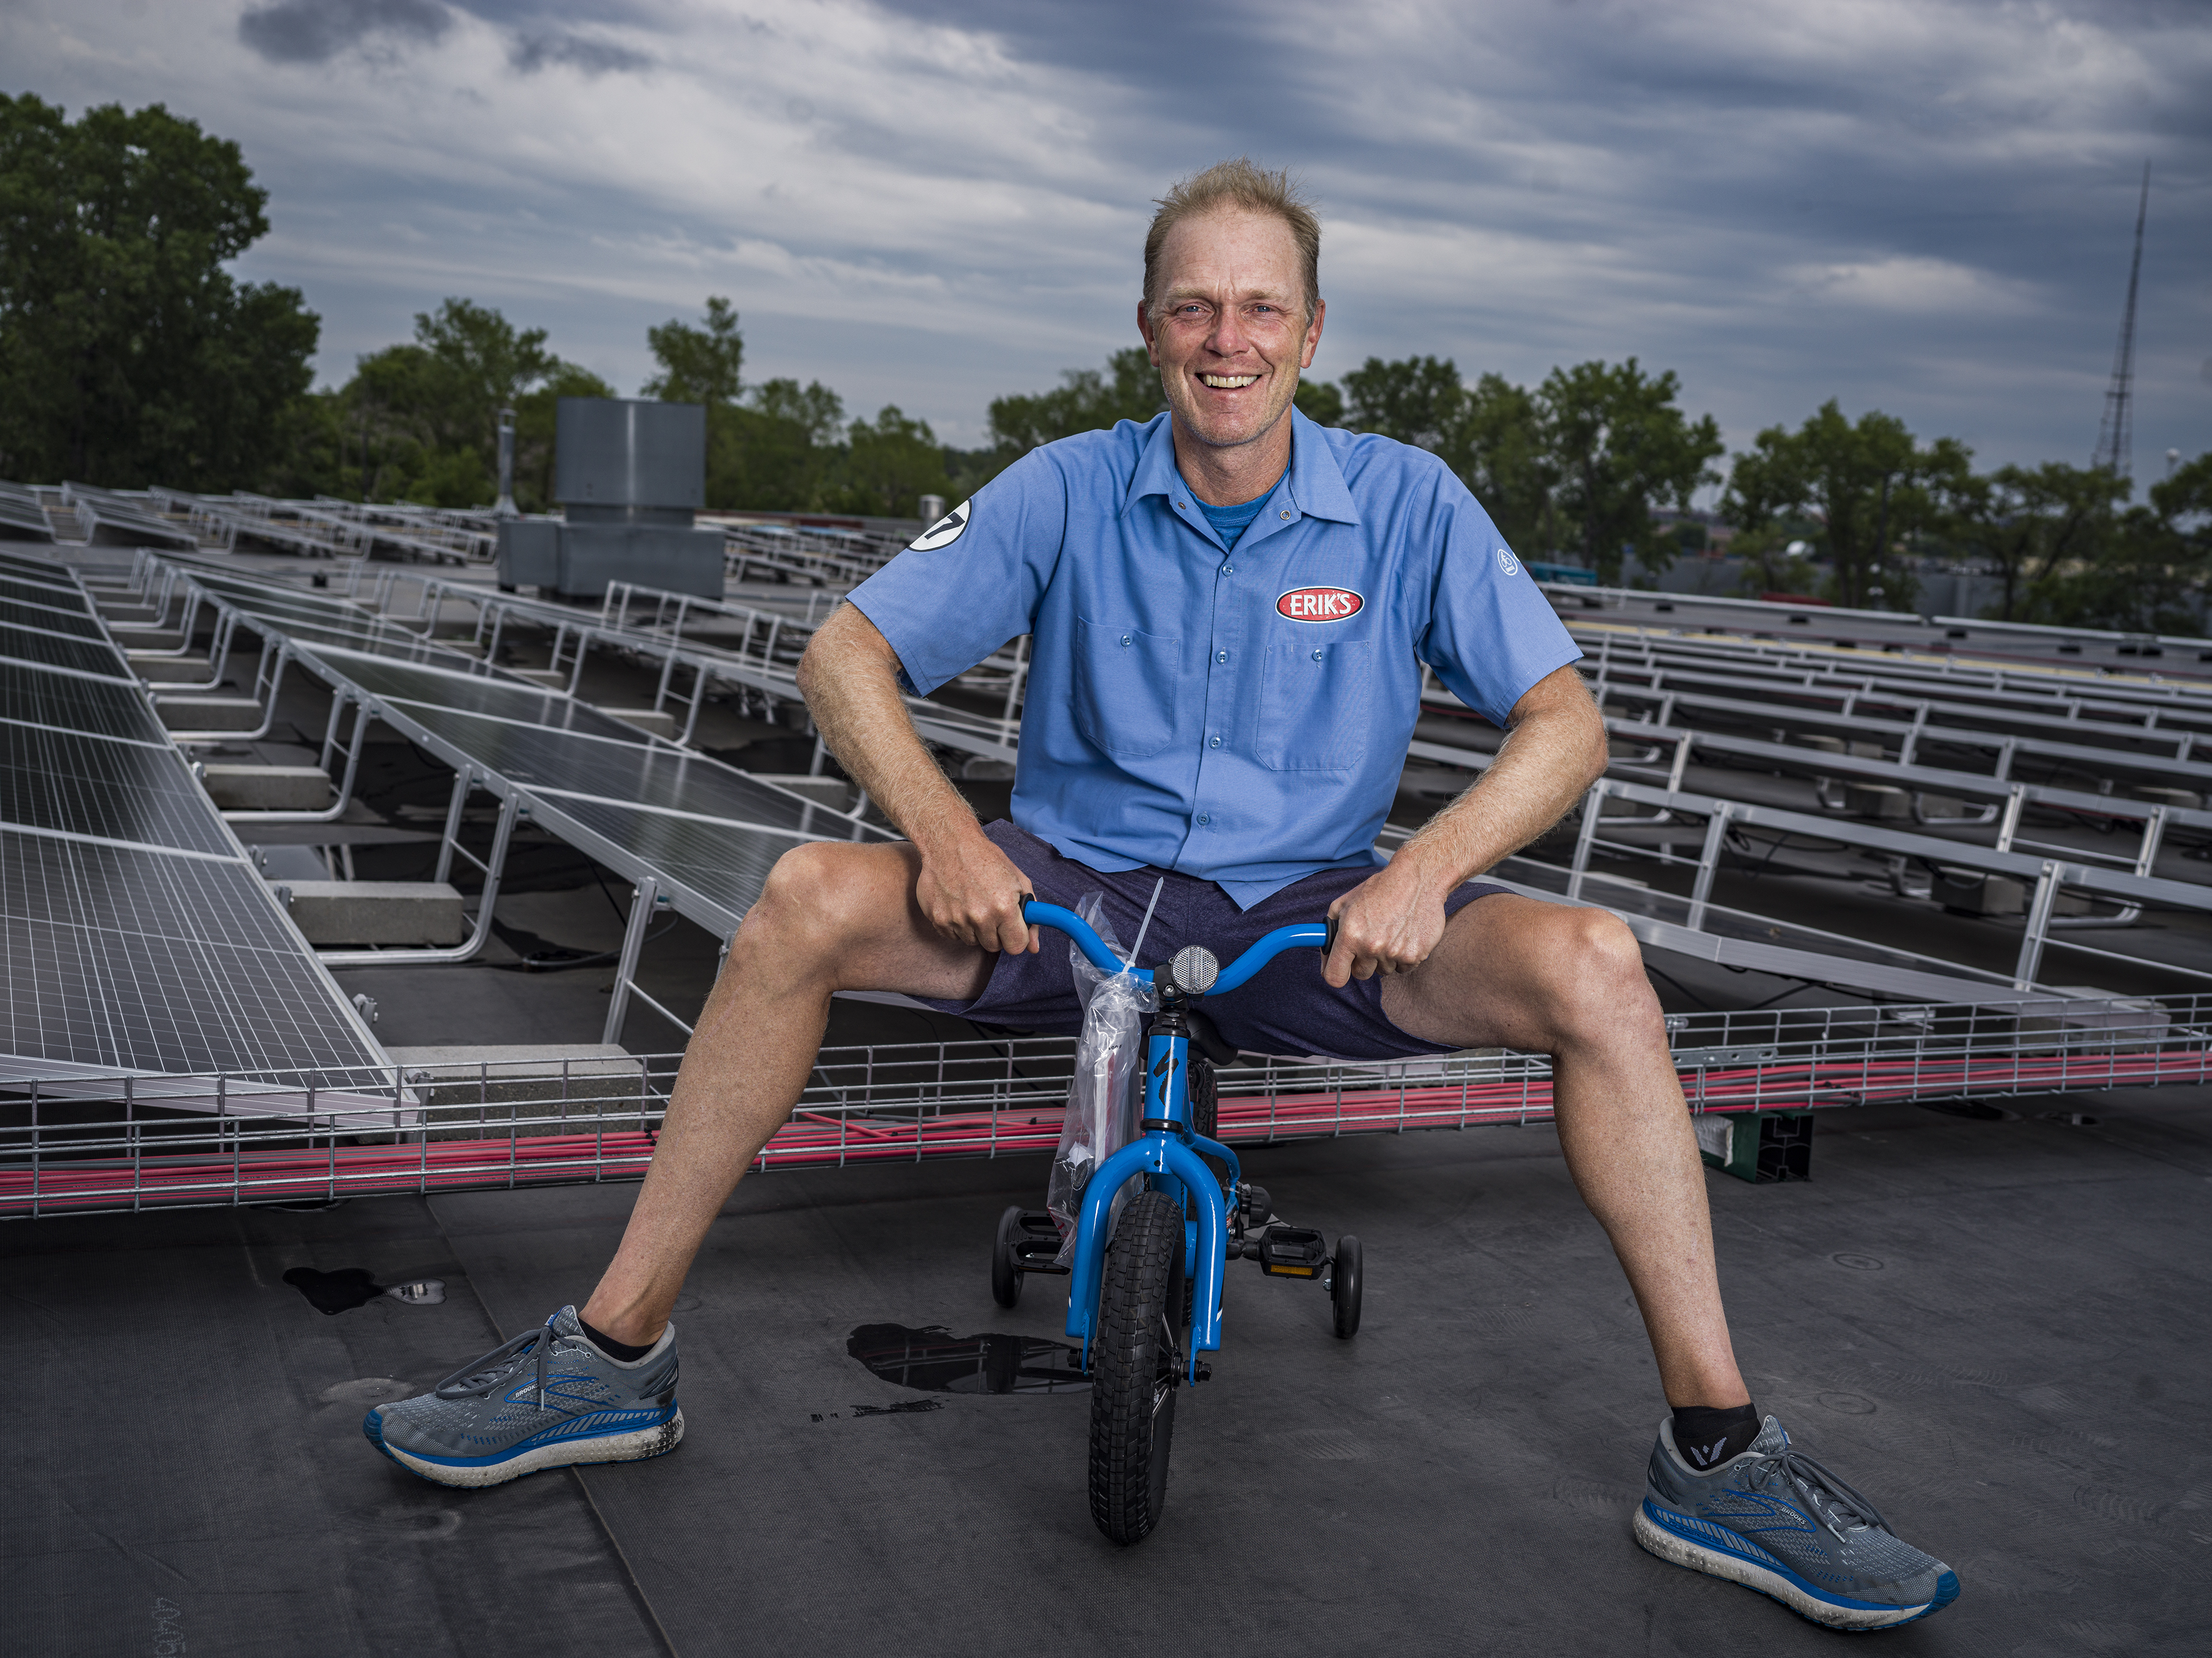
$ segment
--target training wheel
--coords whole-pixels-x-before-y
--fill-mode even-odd
[[[992,1254],[991,1272],[993,1297],[1000,1306],[1010,1309],[1018,1304],[1024,1274],[1015,1265],[1015,1245],[1022,1232],[1023,1210],[1018,1206],[1006,1209],[999,1224]]]
[[[1356,1236],[1346,1235],[1339,1238],[1331,1275],[1331,1291],[1334,1333],[1340,1339],[1351,1339],[1359,1328],[1363,1275],[1361,1246]]]

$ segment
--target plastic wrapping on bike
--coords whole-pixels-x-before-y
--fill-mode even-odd
[[[1085,1186],[1096,1169],[1135,1136],[1142,1109],[1146,1017],[1158,1004],[1153,986],[1129,974],[1103,975],[1070,943],[1070,961],[1085,1014],[1060,1145],[1051,1169],[1046,1206],[1060,1230],[1061,1242],[1055,1266],[1072,1265]],[[1118,957],[1126,958],[1104,916],[1102,894],[1093,892],[1074,907]]]

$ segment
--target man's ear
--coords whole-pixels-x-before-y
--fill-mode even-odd
[[[1147,351],[1149,361],[1156,367],[1159,366],[1157,343],[1147,305],[1141,298],[1137,306],[1137,323]]]
[[[1322,331],[1326,307],[1326,301],[1316,301],[1314,316],[1306,331],[1300,365],[1301,371],[1311,366]]]

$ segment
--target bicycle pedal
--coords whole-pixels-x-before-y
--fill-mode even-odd
[[[1020,1272],[1066,1274],[1071,1268],[1053,1264],[1062,1243],[1057,1224],[1048,1211],[1022,1212],[1018,1230],[1009,1242],[1014,1266]]]
[[[1327,1242],[1321,1231],[1279,1224],[1269,1226],[1258,1241],[1257,1255],[1265,1274],[1313,1279],[1321,1277],[1330,1261]],[[1246,1245],[1248,1254],[1253,1246]]]

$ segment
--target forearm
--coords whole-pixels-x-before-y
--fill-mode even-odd
[[[1491,766],[1468,789],[1437,813],[1393,858],[1422,872],[1440,893],[1482,872],[1542,835],[1574,806],[1607,763],[1602,719],[1571,669],[1565,669],[1538,688],[1545,695],[1515,720]]]
[[[817,634],[799,666],[799,683],[823,740],[839,762],[890,821],[927,855],[948,838],[981,833],[977,818],[917,737],[898,689],[896,658],[866,616],[848,605],[839,609]]]

